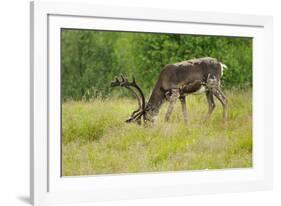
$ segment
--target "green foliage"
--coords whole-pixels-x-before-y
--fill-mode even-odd
[[[62,92],[63,100],[71,99],[75,100],[88,99],[113,95],[123,96],[127,94],[122,91],[110,89],[110,83],[112,79],[122,73],[129,77],[134,74],[137,80],[147,95],[153,87],[164,65],[194,58],[204,57],[208,56],[216,58],[228,66],[223,77],[223,85],[226,87],[244,88],[252,85],[252,39],[235,37],[208,36],[170,34],[141,33],[127,32],[118,32],[83,30],[76,30],[64,29],[62,32]]]
[[[210,120],[206,124],[202,121],[207,112],[207,103],[204,95],[192,95],[187,97],[187,108],[189,108],[189,121],[187,125],[183,122],[180,103],[178,103],[172,115],[169,123],[164,122],[164,117],[167,107],[166,103],[160,111],[159,118],[156,124],[150,127],[139,126],[135,124],[125,124],[124,121],[136,107],[136,101],[126,98],[113,98],[107,99],[96,98],[90,102],[84,101],[69,101],[62,104],[62,172],[64,176],[112,173],[188,170],[215,169],[252,167],[252,90],[241,91],[229,90],[225,93],[229,100],[228,120],[226,126],[222,120],[222,107],[216,99],[217,106]]]

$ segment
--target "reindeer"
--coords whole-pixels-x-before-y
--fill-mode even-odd
[[[155,86],[147,103],[146,103],[144,94],[141,89],[137,84],[135,78],[130,82],[121,75],[121,79],[116,78],[111,84],[112,87],[120,86],[129,89],[134,94],[138,101],[139,108],[134,111],[126,122],[135,122],[139,124],[143,121],[144,123],[153,122],[156,120],[160,108],[164,101],[168,101],[169,103],[168,109],[165,116],[165,121],[169,121],[171,114],[178,99],[180,100],[184,121],[187,122],[188,118],[186,107],[186,96],[189,94],[194,94],[205,93],[207,98],[209,108],[207,113],[206,120],[209,118],[214,110],[215,106],[214,96],[219,100],[223,107],[223,120],[226,121],[227,115],[227,99],[221,89],[221,78],[223,74],[223,70],[228,67],[216,59],[208,57],[203,57],[205,58],[193,59],[173,64],[169,64],[164,67],[161,72]]]

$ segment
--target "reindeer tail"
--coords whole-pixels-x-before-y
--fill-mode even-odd
[[[223,76],[223,73],[224,69],[225,69],[229,68],[224,64],[220,62],[221,70],[221,76]]]

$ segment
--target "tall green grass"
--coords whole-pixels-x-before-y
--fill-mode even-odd
[[[101,174],[110,173],[125,173],[159,171],[193,170],[233,168],[243,168],[252,166],[252,91],[235,91],[226,91],[229,101],[228,118],[227,125],[222,122],[222,107],[216,100],[216,109],[208,122],[203,121],[208,109],[207,101],[205,95],[191,95],[187,97],[187,106],[189,117],[189,121],[186,125],[183,120],[179,102],[172,115],[170,122],[164,122],[164,117],[167,107],[167,103],[161,108],[158,120],[153,126],[142,126],[124,123],[125,120],[137,106],[136,100],[123,98],[98,99],[88,102],[80,101],[63,103],[62,108],[62,172],[64,176]]]

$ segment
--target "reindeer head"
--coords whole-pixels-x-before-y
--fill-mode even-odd
[[[141,89],[137,84],[133,75],[132,80],[132,82],[129,82],[127,78],[124,78],[121,74],[121,79],[120,79],[116,77],[115,81],[112,81],[111,83],[111,87],[114,87],[119,86],[124,87],[132,92],[135,97],[137,98],[138,102],[138,109],[132,112],[132,113],[129,118],[129,119],[126,120],[127,123],[135,122],[141,125],[142,119],[144,123],[146,123],[148,119],[147,120],[146,113],[146,106],[145,97]]]

